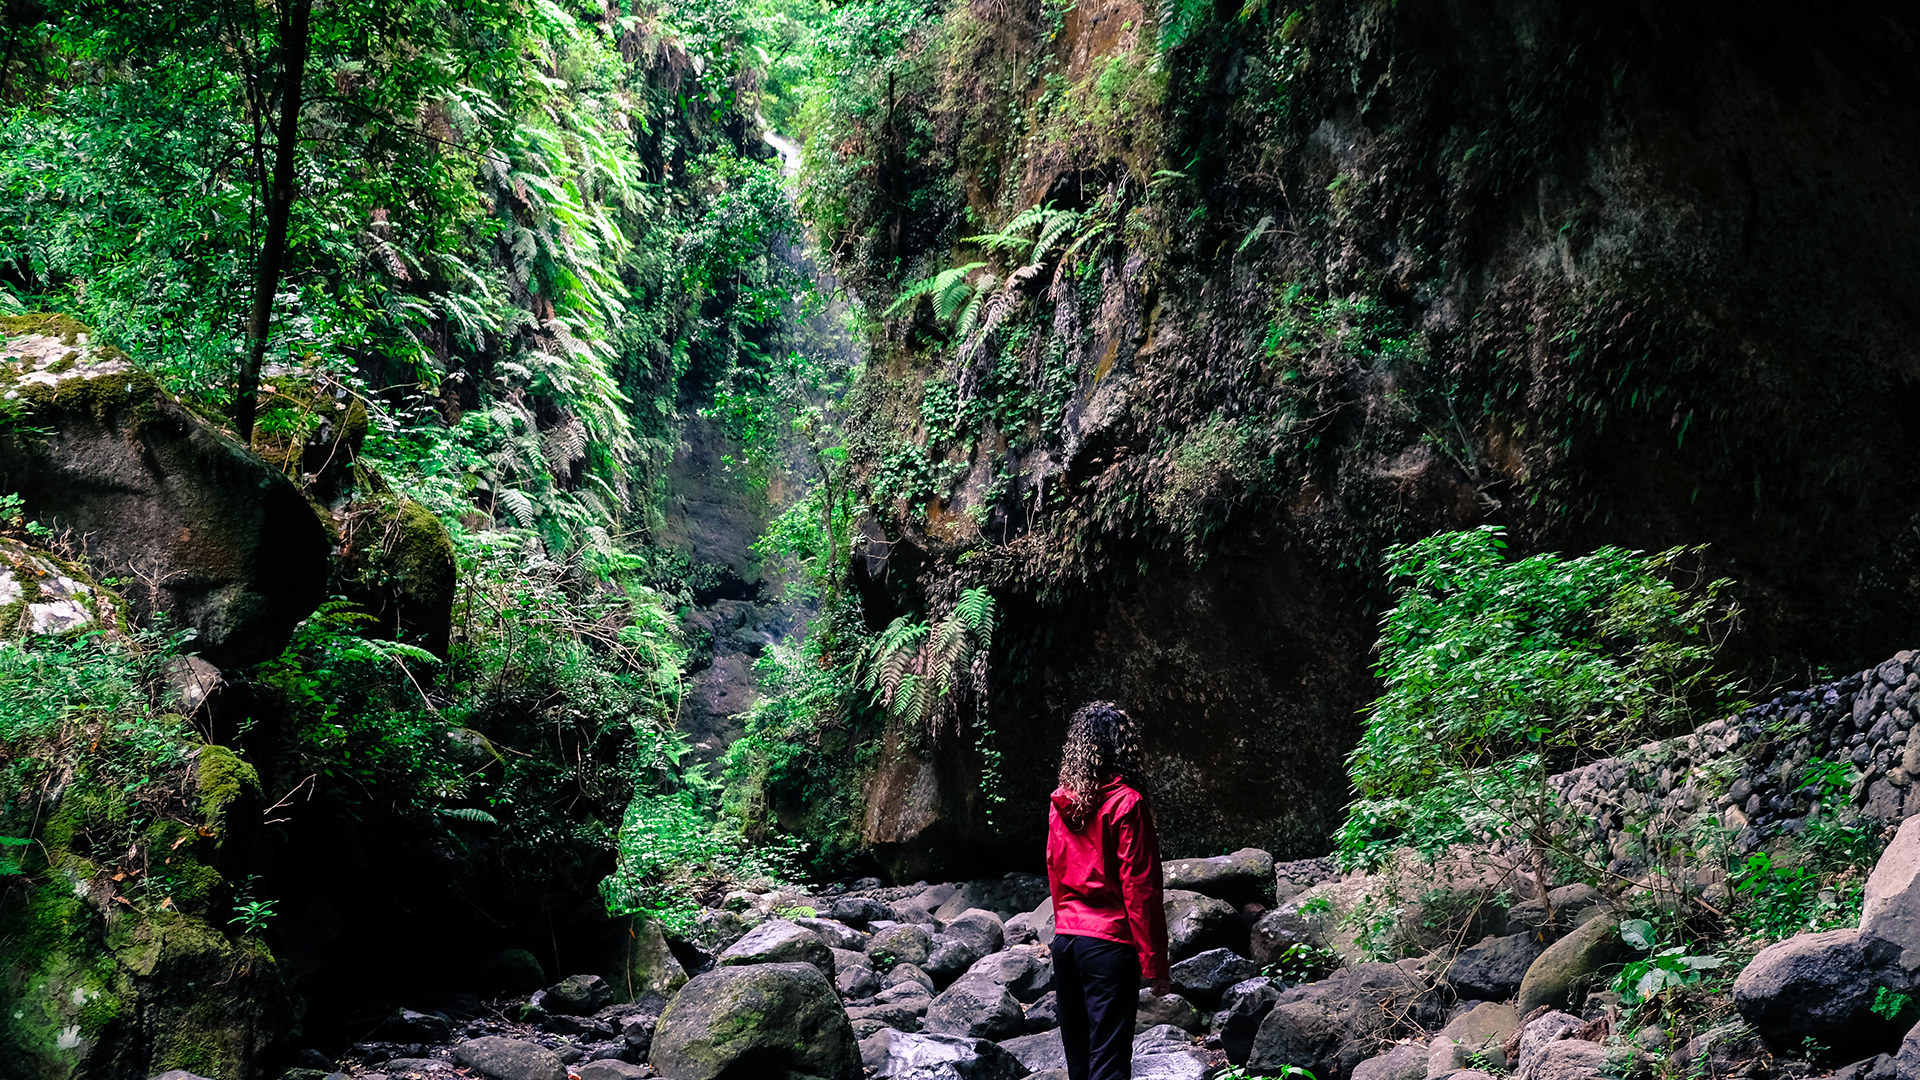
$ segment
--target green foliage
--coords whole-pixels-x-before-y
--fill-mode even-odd
[[[1332,950],[1301,942],[1288,946],[1266,969],[1266,973],[1290,985],[1319,981],[1341,966],[1340,956]]]
[[[995,607],[990,593],[984,588],[963,589],[957,603],[945,618],[931,624],[914,621],[906,616],[897,617],[873,642],[865,658],[861,685],[893,720],[911,729],[923,725],[936,732],[953,710],[949,699],[964,687],[984,698],[984,662],[991,643]]]
[[[1876,987],[1874,998],[1870,1006],[1871,1011],[1876,1015],[1888,1021],[1903,1025],[1911,1022],[1920,1011],[1911,995],[1894,991],[1886,986]]]
[[[1641,736],[1679,731],[1731,690],[1713,674],[1717,630],[1729,616],[1721,597],[1724,580],[1686,586],[1671,580],[1684,550],[1651,556],[1609,547],[1579,558],[1545,554],[1510,561],[1499,528],[1437,535],[1387,552],[1388,573],[1397,582],[1395,604],[1383,619],[1377,669],[1385,688],[1369,710],[1362,740],[1348,760],[1359,798],[1351,805],[1339,841],[1342,858],[1356,865],[1377,865],[1397,844],[1435,853],[1450,844],[1502,836],[1522,836],[1539,851],[1549,845],[1558,810],[1545,778],[1584,755],[1600,756]]]
[[[1766,851],[1751,854],[1733,877],[1734,920],[1765,940],[1780,940],[1795,934],[1855,925],[1864,901],[1864,880],[1882,847],[1873,824],[1851,806],[1850,792],[1860,776],[1850,763],[1812,759],[1799,770],[1800,790],[1813,798],[1815,807],[1781,859]]]
[[[1693,955],[1685,945],[1665,947],[1655,938],[1652,924],[1645,920],[1630,919],[1622,922],[1620,928],[1622,940],[1643,955],[1627,963],[1613,981],[1612,989],[1621,995],[1623,1005],[1632,1010],[1648,1007],[1672,991],[1699,982],[1704,973],[1720,968],[1726,961],[1717,955]]]

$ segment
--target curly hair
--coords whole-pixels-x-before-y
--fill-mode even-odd
[[[1094,701],[1086,704],[1073,715],[1067,731],[1058,778],[1059,785],[1072,799],[1075,808],[1067,815],[1069,825],[1078,828],[1097,807],[1097,793],[1102,785],[1116,776],[1145,796],[1149,789],[1141,763],[1142,756],[1140,730],[1135,720],[1111,701]]]

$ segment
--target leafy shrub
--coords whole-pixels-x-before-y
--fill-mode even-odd
[[[1385,688],[1369,709],[1361,742],[1348,759],[1358,794],[1338,838],[1341,856],[1349,865],[1376,866],[1403,843],[1432,855],[1452,844],[1514,836],[1528,842],[1542,885],[1549,885],[1546,859],[1560,811],[1546,777],[1586,756],[1599,757],[1638,737],[1681,729],[1731,691],[1714,677],[1715,631],[1730,616],[1720,598],[1725,581],[1686,586],[1672,580],[1683,549],[1651,556],[1610,547],[1579,558],[1545,554],[1510,561],[1498,527],[1439,535],[1389,550],[1386,562],[1396,586],[1395,604],[1383,620],[1377,669]]]

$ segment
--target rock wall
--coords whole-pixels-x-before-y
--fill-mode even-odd
[[[989,20],[962,4],[926,45],[939,62],[902,81],[898,106],[916,121],[846,134],[872,160],[911,162],[851,187],[842,270],[866,295],[892,296],[905,282],[991,255],[962,239],[1044,203],[1110,222],[1061,286],[1027,288],[1000,334],[967,351],[923,305],[886,327],[862,398],[868,441],[857,449],[892,552],[872,621],[947,603],[959,586],[988,583],[1005,605],[992,712],[1008,797],[1031,801],[1046,788],[1065,718],[1084,699],[1120,694],[1170,764],[1161,820],[1196,850],[1254,843],[1288,855],[1319,847],[1346,795],[1339,759],[1370,694],[1370,634],[1386,596],[1377,569],[1384,546],[1447,528],[1498,522],[1523,550],[1708,544],[1707,572],[1734,577],[1749,617],[1729,654],[1763,685],[1812,666],[1851,667],[1910,643],[1920,631],[1906,597],[1920,576],[1911,509],[1888,497],[1920,444],[1914,409],[1920,198],[1903,179],[1920,165],[1914,14],[1864,2],[1814,12],[1782,4],[1597,9],[1531,2],[1349,0],[1198,27],[1164,54],[1129,3],[1082,5],[1058,28],[1029,7]],[[971,748],[955,743],[937,834],[1004,866],[1037,849],[1034,814],[987,826]],[[928,419],[949,386],[965,413],[970,393],[1000,409],[1031,392],[1035,408],[970,432]],[[932,478],[916,490],[898,478],[917,452]],[[1037,134],[1012,149],[996,135],[1015,123]],[[924,141],[882,158],[895,129]],[[909,190],[920,213],[875,194]],[[1059,89],[1022,82],[1031,62]]]

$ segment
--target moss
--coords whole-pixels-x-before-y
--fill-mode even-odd
[[[226,807],[249,791],[258,791],[259,781],[257,771],[232,750],[222,746],[209,744],[201,748],[196,764],[197,790],[202,818],[208,828],[218,828]]]
[[[31,336],[44,336],[57,338],[65,345],[78,345],[82,336],[93,337],[94,331],[85,324],[69,316],[55,313],[31,313],[23,315],[0,317],[0,336],[10,337]]]
[[[133,431],[158,418],[165,394],[155,379],[144,371],[135,370],[84,378],[63,380],[51,386],[36,384],[19,388],[20,398],[30,413],[41,414],[56,411],[85,414],[103,422],[130,405],[133,410]]]

